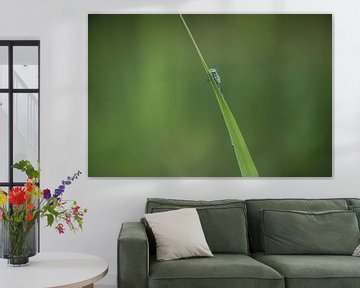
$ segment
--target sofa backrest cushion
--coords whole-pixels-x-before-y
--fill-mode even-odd
[[[311,211],[318,211],[341,210],[348,210],[348,205],[346,199],[254,199],[252,200],[246,200],[247,211],[248,215],[247,220],[248,220],[249,228],[250,244],[252,252],[262,251],[261,238],[261,215],[260,211],[265,209],[286,210]]]
[[[351,207],[352,206],[360,206],[360,199],[358,198],[348,198],[347,201],[348,201],[348,205]]]
[[[348,198],[347,201],[348,199],[349,210],[357,212],[356,213],[358,218],[359,224],[359,228],[360,226],[360,199],[358,198]]]
[[[290,210],[262,210],[262,242],[265,253],[269,255],[278,255],[285,254],[289,255],[306,254],[352,255],[359,242],[359,236],[360,236],[356,212],[345,210],[317,212],[289,211]]]
[[[245,202],[241,200],[224,200],[206,201],[184,200],[153,198],[147,200],[145,213],[153,213],[162,212],[184,208],[196,208],[199,216],[205,237],[210,249],[214,253],[226,253],[249,254],[249,249],[247,231],[247,216]],[[150,230],[147,229],[149,236],[149,241],[153,242],[154,240]],[[150,243],[151,247],[155,244]]]
[[[358,198],[348,198],[347,201],[348,199],[349,210],[354,211],[356,212],[358,220],[359,227],[360,229],[360,199]]]

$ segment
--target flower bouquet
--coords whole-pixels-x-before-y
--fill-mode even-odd
[[[13,167],[26,173],[28,178],[23,187],[12,187],[7,195],[0,187],[0,222],[1,226],[0,251],[0,257],[8,259],[8,264],[16,266],[28,264],[29,257],[36,255],[36,224],[39,218],[45,218],[49,227],[54,227],[60,235],[65,232],[66,226],[71,231],[82,229],[83,219],[86,209],[80,208],[76,201],[68,201],[63,199],[63,193],[68,185],[69,185],[80,176],[81,172],[79,171],[68,177],[55,189],[53,193],[48,189],[41,190],[38,185],[40,177],[40,169],[35,169],[28,160],[23,160],[13,165]]]

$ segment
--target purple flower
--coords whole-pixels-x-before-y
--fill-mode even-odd
[[[46,200],[50,198],[51,197],[51,193],[49,189],[44,189],[43,192],[43,196]]]
[[[72,181],[79,178],[78,177],[82,173],[79,169],[78,172],[74,173],[75,174],[71,177],[72,176],[67,176],[66,180],[62,180],[61,185],[59,185],[57,189],[55,189],[54,193],[54,197],[59,200],[61,194],[65,191],[66,187],[64,186],[69,185],[71,185]]]
[[[60,189],[55,189],[54,196],[55,198],[59,198],[59,196],[65,191]]]

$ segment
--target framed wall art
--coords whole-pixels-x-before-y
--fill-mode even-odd
[[[167,15],[91,14],[88,18],[88,59],[89,63],[88,86],[88,165],[89,177],[332,177],[332,14],[209,14]]]

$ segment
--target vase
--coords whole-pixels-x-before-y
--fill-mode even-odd
[[[37,222],[30,227],[28,222],[20,221],[22,222],[16,222],[0,221],[1,228],[0,255],[1,258],[8,259],[8,266],[23,266],[28,265],[29,261],[29,257],[36,255],[37,249]]]

